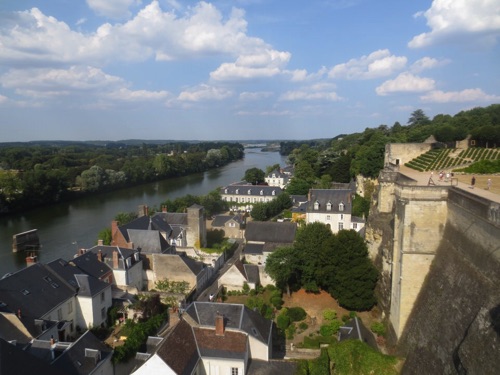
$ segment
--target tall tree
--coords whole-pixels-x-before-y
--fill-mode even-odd
[[[245,171],[244,180],[255,185],[264,182],[265,178],[265,172],[260,169],[255,167],[256,168],[250,168]]]
[[[418,110],[413,111],[408,121],[408,125],[426,125],[426,124],[430,123],[430,121],[428,117],[427,117],[422,109],[416,109]]]
[[[292,285],[296,284],[299,278],[300,264],[300,256],[294,247],[281,247],[277,249],[267,257],[265,267],[266,273],[270,275],[275,282],[278,288],[287,290],[287,294],[290,295],[290,289]]]

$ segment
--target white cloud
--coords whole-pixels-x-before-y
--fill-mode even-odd
[[[398,56],[392,55],[388,49],[375,51],[358,59],[352,59],[345,63],[339,64],[333,67],[329,72],[328,76],[331,78],[354,79],[372,79],[387,76],[404,68],[407,62],[407,58],[403,56]]]
[[[6,96],[0,95],[0,104],[6,103],[8,100],[8,98]]]
[[[222,63],[215,71],[210,73],[211,79],[218,81],[241,79],[246,79],[260,77],[271,77],[282,73],[282,67],[286,65],[290,59],[291,55],[287,52],[282,52],[274,50],[264,49],[256,53],[243,55],[238,58],[235,63]]]
[[[335,85],[322,83],[323,84],[318,84],[307,87],[300,90],[291,90],[284,93],[280,96],[280,100],[285,101],[308,100],[320,100],[335,101],[339,101],[343,99],[334,91],[333,92]]]
[[[447,65],[450,61],[446,59],[442,60],[439,60],[434,58],[426,57],[425,57],[418,60],[411,65],[410,70],[411,72],[415,73],[419,73],[425,70],[430,69],[436,68],[442,66]]]
[[[427,20],[427,24],[432,31],[420,34],[414,37],[407,45],[412,48],[418,48],[425,47],[446,40],[459,40],[463,42],[465,36],[477,37],[476,41],[489,45],[495,44],[500,35],[500,2],[497,0],[434,0],[430,8],[424,12],[418,12],[415,17],[424,16]]]
[[[258,92],[244,92],[240,93],[239,98],[244,101],[252,101],[269,98],[275,95],[271,92],[265,91],[260,91]]]
[[[397,92],[405,92],[410,93],[428,91],[434,89],[435,81],[429,78],[425,78],[419,77],[407,72],[398,75],[395,79],[386,81],[376,88],[376,94],[383,96]]]
[[[444,92],[438,90],[429,92],[419,98],[424,102],[446,103],[455,102],[494,102],[500,100],[500,96],[490,95],[486,94],[479,87],[474,89],[465,89],[461,91]]]
[[[134,91],[127,88],[127,84],[122,78],[110,75],[95,67],[73,66],[68,69],[52,69],[42,68],[25,70],[15,69],[9,71],[0,77],[3,87],[14,89],[17,94],[32,100],[42,100],[46,101],[58,98],[83,98],[88,102],[88,98],[98,98],[99,101],[104,100],[134,102],[163,100],[167,98],[169,94],[165,91],[154,91],[140,90]],[[74,100],[72,105],[78,105],[78,100]]]
[[[222,100],[233,96],[232,91],[224,88],[211,86],[204,84],[190,90],[186,90],[179,94],[178,100],[183,101],[197,102],[201,101],[214,100]]]
[[[127,18],[131,15],[129,8],[133,5],[137,5],[142,2],[139,0],[86,0],[89,7],[97,14],[101,16],[118,19]]]

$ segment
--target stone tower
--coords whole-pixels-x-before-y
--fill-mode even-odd
[[[204,216],[204,207],[195,204],[187,209],[187,220],[188,224],[187,237],[187,243],[195,247],[206,247],[206,224]]]

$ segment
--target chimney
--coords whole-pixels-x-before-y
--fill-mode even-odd
[[[111,244],[114,245],[115,245],[115,234],[118,230],[118,222],[114,220],[111,224]]]
[[[99,249],[97,254],[97,258],[99,262],[102,262],[103,260],[102,256],[102,252],[101,249]]]
[[[17,316],[20,320],[22,316],[21,312],[21,309],[18,309],[17,314]]]
[[[215,332],[216,336],[224,336],[225,329],[224,322],[224,315],[218,312],[216,313],[215,322]]]
[[[50,344],[52,347],[55,343],[55,341],[53,335],[52,334],[50,340]]]
[[[168,206],[164,205],[162,207],[162,212],[165,213],[167,212],[167,207]]]
[[[116,269],[117,269],[119,264],[118,259],[118,251],[115,249],[113,252],[113,268]]]
[[[102,239],[98,239],[98,246],[103,246],[103,240]]]

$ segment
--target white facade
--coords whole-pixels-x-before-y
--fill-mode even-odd
[[[107,318],[107,311],[112,305],[112,300],[111,285],[92,297],[82,296],[77,296],[78,304],[78,313],[77,324],[82,328],[88,328],[97,327],[102,324],[106,324]]]
[[[274,171],[265,177],[265,182],[270,186],[276,186],[282,188],[280,189],[284,189],[287,185],[289,181],[289,176],[283,173],[277,172],[278,171]]]
[[[206,375],[245,375],[246,373],[246,360],[241,360],[233,359],[233,360],[217,358],[202,358],[201,364],[199,363],[198,367],[203,366]]]

